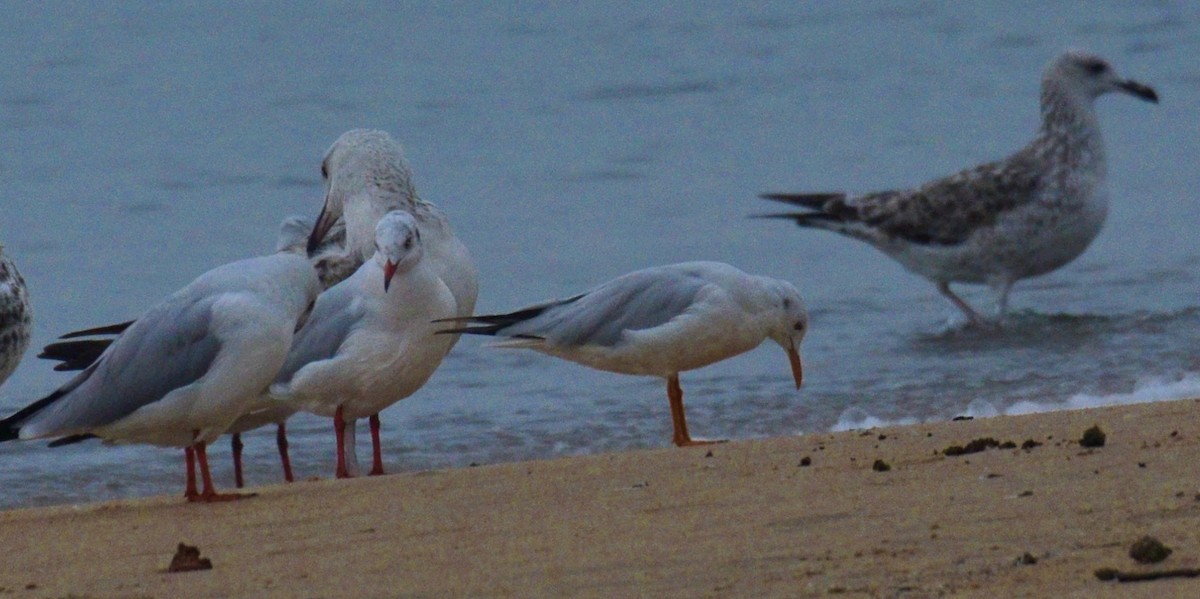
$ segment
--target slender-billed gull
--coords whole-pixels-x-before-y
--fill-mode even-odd
[[[506,314],[447,319],[467,325],[438,332],[489,335],[507,339],[496,346],[529,349],[601,370],[625,374],[658,376],[666,379],[674,431],[672,440],[678,447],[706,443],[689,437],[678,373],[699,368],[753,349],[769,338],[786,350],[797,389],[802,383],[802,370],[798,347],[807,330],[808,316],[797,289],[788,282],[745,273],[727,264],[712,262],[688,262],[634,271],[574,297],[537,304]]]
[[[9,377],[19,364],[29,343],[32,325],[32,312],[25,282],[14,264],[4,253],[4,248],[0,244],[0,385]]]
[[[185,495],[189,501],[213,501],[237,496],[216,494],[209,471],[205,447],[222,434],[268,386],[286,358],[295,329],[319,293],[319,282],[309,261],[293,254],[283,253],[226,264],[207,272],[141,316],[123,332],[94,363],[50,395],[0,421],[0,440],[58,437],[67,442],[94,436],[113,442],[133,442],[185,448],[188,475]],[[198,461],[205,490],[197,493],[193,460]]]
[[[415,392],[428,380],[445,356],[445,341],[434,336],[433,320],[457,315],[455,298],[426,253],[425,235],[412,214],[400,210],[387,213],[376,225],[374,258],[364,263],[351,277],[320,294],[310,317],[299,333],[269,395],[291,407],[333,418],[337,447],[336,477],[341,478],[357,474],[357,461],[353,457],[353,423],[360,418],[369,417],[373,446],[372,475],[383,473],[378,412]]]
[[[1122,92],[1156,104],[1158,97],[1153,88],[1118,76],[1105,60],[1090,54],[1071,50],[1053,59],[1043,72],[1041,95],[1042,123],[1033,141],[1016,153],[1000,161],[984,164],[915,188],[852,196],[840,193],[793,194],[773,192],[762,197],[806,208],[806,212],[765,215],[793,220],[801,226],[824,229],[864,241],[901,263],[905,268],[928,279],[976,325],[988,322],[948,287],[951,282],[988,284],[997,296],[997,322],[1004,320],[1009,293],[1015,281],[1048,273],[1072,261],[1085,250],[1100,231],[1108,210],[1105,151],[1093,101],[1107,92]]]

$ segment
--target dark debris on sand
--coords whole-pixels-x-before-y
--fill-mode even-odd
[[[1143,536],[1132,544],[1129,553],[1130,557],[1139,563],[1144,564],[1158,563],[1165,560],[1173,551],[1157,539],[1151,536]]]
[[[209,570],[213,567],[210,559],[206,558],[201,558],[198,547],[187,545],[181,542],[166,571],[170,573]]]
[[[951,445],[944,449],[942,453],[946,456],[954,456],[963,455],[981,452],[991,448],[998,448],[1006,446],[1015,447],[1017,446],[1011,442],[1007,442],[1003,445],[998,441],[991,437],[973,439],[965,445]]]
[[[1098,425],[1095,425],[1085,431],[1079,441],[1080,446],[1087,448],[1103,447],[1106,442],[1106,434],[1100,429]]]

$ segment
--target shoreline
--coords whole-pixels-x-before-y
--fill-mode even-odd
[[[961,595],[1032,596],[1179,596],[1200,592],[1200,579],[1172,578],[1139,583],[1101,582],[1093,573],[1103,566],[1136,572],[1200,566],[1200,399],[1170,401],[743,441],[703,447],[656,449],[398,474],[345,481],[326,480],[253,488],[258,497],[224,504],[190,505],[173,496],[0,511],[0,537],[7,545],[0,573],[0,593],[16,597],[449,596],[815,596],[868,597]],[[1153,535],[1175,551],[1162,564],[1142,566],[1128,557],[1129,546],[1142,535]],[[211,571],[164,573],[180,542],[196,546],[213,564]],[[988,438],[1017,447],[946,457],[945,449]],[[1079,438],[1095,424],[1107,435],[1104,447],[1081,448]]]

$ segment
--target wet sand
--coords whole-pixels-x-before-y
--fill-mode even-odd
[[[1054,597],[1200,596],[1200,578],[1174,578],[1134,583],[1102,582],[1093,573],[1104,566],[1133,572],[1200,567],[1200,400],[1170,402],[736,442],[697,448],[673,448],[338,481],[319,481],[258,488],[253,499],[214,505],[190,505],[170,497],[0,512],[0,597],[634,597],[931,597],[935,596]],[[1138,565],[1127,555],[1132,542],[1150,534],[1175,550],[1162,564]],[[165,573],[179,542],[197,546],[213,569],[183,573]],[[943,450],[987,437],[1018,446],[948,457]],[[1107,435],[1104,447],[1086,448],[1078,443],[1084,431],[1095,424]]]

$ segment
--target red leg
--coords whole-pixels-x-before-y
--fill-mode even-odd
[[[202,442],[194,442],[191,447],[185,450],[185,455],[190,450],[199,466],[203,488],[203,492],[186,497],[189,502],[210,502],[234,500],[253,496],[253,494],[220,494],[216,493],[212,480],[206,454],[206,444]],[[193,431],[193,440],[198,436],[199,431]],[[194,487],[194,473],[191,482]]]
[[[373,451],[373,468],[368,474],[372,476],[385,474],[383,466],[380,433],[381,424],[378,414],[371,416],[369,420]]]
[[[277,436],[276,434],[277,445],[283,468],[285,481],[290,483],[294,481],[288,450],[288,443],[286,435],[285,422],[280,422],[277,427]]]
[[[185,499],[189,501],[194,501],[200,496],[196,486],[195,467],[195,453],[192,445],[185,446],[186,474]]]
[[[243,444],[240,437],[240,433],[233,433],[231,436],[231,447],[233,459],[236,488],[241,489],[244,485],[242,462],[242,458]]]
[[[334,420],[335,435],[337,448],[337,464],[335,474],[336,478],[349,478],[350,475],[347,469],[344,447],[345,422],[343,416],[343,409],[340,405],[335,411]]]

